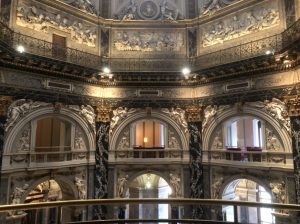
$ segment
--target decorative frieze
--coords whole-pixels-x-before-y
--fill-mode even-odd
[[[199,14],[200,16],[209,15],[211,15],[225,7],[240,0],[212,0],[206,1],[198,0],[199,2],[199,10],[198,8]]]
[[[96,29],[82,21],[80,21],[69,16],[66,16],[59,13],[54,13],[46,10],[35,5],[30,6],[25,4],[26,3],[20,2],[17,8],[17,19],[16,21],[17,25],[35,30],[40,31],[47,33],[49,32],[49,28],[51,27],[71,33],[71,38],[75,41],[80,44],[84,44],[91,47],[96,47]]]

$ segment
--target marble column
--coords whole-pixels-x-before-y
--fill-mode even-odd
[[[294,168],[295,185],[296,201],[297,204],[300,204],[300,99],[297,94],[294,96],[289,96],[285,97],[285,102],[287,105],[291,123],[292,149],[293,147]],[[293,217],[296,219],[300,222],[300,212],[298,212],[297,217]],[[280,217],[282,219],[286,217]]]
[[[9,106],[9,105],[12,101],[12,98],[8,96],[0,96],[0,170],[2,170],[2,164],[4,148],[4,141],[5,129],[5,125],[7,117],[7,110]],[[2,186],[2,180],[1,171],[0,174],[0,186]]]
[[[94,180],[95,192],[95,199],[103,199],[107,198],[108,194],[108,161],[109,139],[109,130],[110,126],[109,117],[109,110],[102,106],[97,108],[96,134],[96,144],[95,163],[96,167],[95,168],[95,176]],[[107,210],[106,206],[103,206],[94,206],[94,219],[100,219],[102,220],[106,218]]]
[[[201,134],[202,124],[201,122],[190,122],[189,121],[188,126],[190,137],[189,141],[190,159],[191,184],[191,198],[199,199],[204,198],[203,183],[203,177],[202,154],[202,138]],[[193,209],[192,217],[195,219],[199,219],[203,218],[203,208],[200,206],[194,206]]]

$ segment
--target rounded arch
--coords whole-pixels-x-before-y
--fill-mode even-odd
[[[143,175],[146,174],[153,174],[158,176],[162,178],[167,182],[170,187],[172,187],[170,183],[170,181],[167,175],[166,174],[159,171],[153,170],[149,169],[151,170],[145,170],[137,172],[128,177],[128,183],[130,183],[138,177]],[[126,191],[128,189],[127,187]]]
[[[272,192],[268,183],[263,181],[260,179],[254,176],[246,174],[241,174],[243,175],[235,175],[228,178],[224,181],[220,189],[220,199],[222,199],[222,195],[224,194],[226,190],[230,185],[232,182],[237,181],[242,179],[246,179],[254,182],[261,186],[272,196],[272,200],[274,200],[272,193]]]
[[[41,119],[46,117],[53,116],[54,116],[67,121],[78,124],[82,129],[87,140],[88,146],[87,144],[87,148],[88,150],[93,149],[95,149],[95,142],[94,138],[95,138],[94,134],[91,134],[91,129],[88,123],[78,114],[73,111],[66,108],[62,108],[59,112],[54,112],[54,108],[52,107],[44,107],[46,108],[41,108],[33,111],[27,114],[23,117],[17,122],[15,124],[6,134],[6,140],[4,146],[4,152],[9,154],[9,150],[11,150],[13,146],[13,144],[20,130],[27,124],[32,121]]]
[[[37,179],[29,185],[28,189],[26,190],[22,196],[21,201],[21,202],[25,203],[24,202],[29,193],[35,189],[38,185],[51,179],[57,182],[57,183],[61,189],[63,198],[65,200],[69,200],[73,199],[78,198],[78,192],[75,185],[72,181],[65,177],[60,175],[56,175],[52,178],[48,177],[50,176],[48,175],[41,178]]]
[[[187,134],[178,123],[177,123],[169,116],[163,113],[156,111],[152,111],[151,116],[149,116],[146,112],[142,111],[135,113],[121,121],[112,133],[110,140],[110,149],[115,149],[117,148],[118,138],[124,128],[133,123],[139,120],[147,118],[148,119],[155,119],[172,126],[180,138],[180,142],[183,150],[188,150],[189,147]]]
[[[269,124],[275,129],[279,136],[282,141],[282,142],[285,147],[285,151],[290,152],[292,152],[292,144],[289,131],[285,128],[273,117],[269,114],[258,108],[255,108],[250,106],[244,105],[242,113],[237,113],[236,110],[232,109],[228,109],[219,114],[216,115],[216,116],[203,131],[203,148],[207,150],[210,150],[209,146],[210,142],[210,139],[215,130],[219,125],[228,120],[231,118],[238,116],[252,116],[257,117],[257,118],[267,122]]]

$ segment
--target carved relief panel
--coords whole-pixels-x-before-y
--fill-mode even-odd
[[[206,24],[202,27],[201,32],[201,42],[200,47],[203,48],[209,47],[225,43],[243,36],[277,27],[279,27],[282,18],[280,6],[278,0],[272,0],[254,6],[238,12],[231,14],[227,16]],[[257,37],[261,36],[256,34]]]
[[[184,31],[180,29],[174,30],[167,29],[161,30],[138,30],[120,30],[112,32],[112,55],[117,56],[126,56],[130,55],[134,57],[137,57],[141,55],[141,53],[146,56],[147,55],[153,55],[154,53],[158,56],[161,56],[161,54],[169,55],[170,54],[174,55],[174,53],[179,55],[181,54],[185,54],[185,35]]]
[[[70,34],[73,41],[79,44],[85,45],[91,47],[96,47],[96,39],[97,39],[95,26],[84,21],[80,19],[58,10],[51,9],[44,5],[36,3],[31,3],[27,1],[20,1],[17,6],[16,11],[16,24],[23,27],[29,28],[33,30],[38,31],[45,33],[51,33],[51,28],[57,29],[65,32]]]

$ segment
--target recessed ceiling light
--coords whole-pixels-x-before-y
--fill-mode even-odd
[[[18,45],[16,49],[19,53],[21,53],[25,52],[25,48],[21,45]]]

